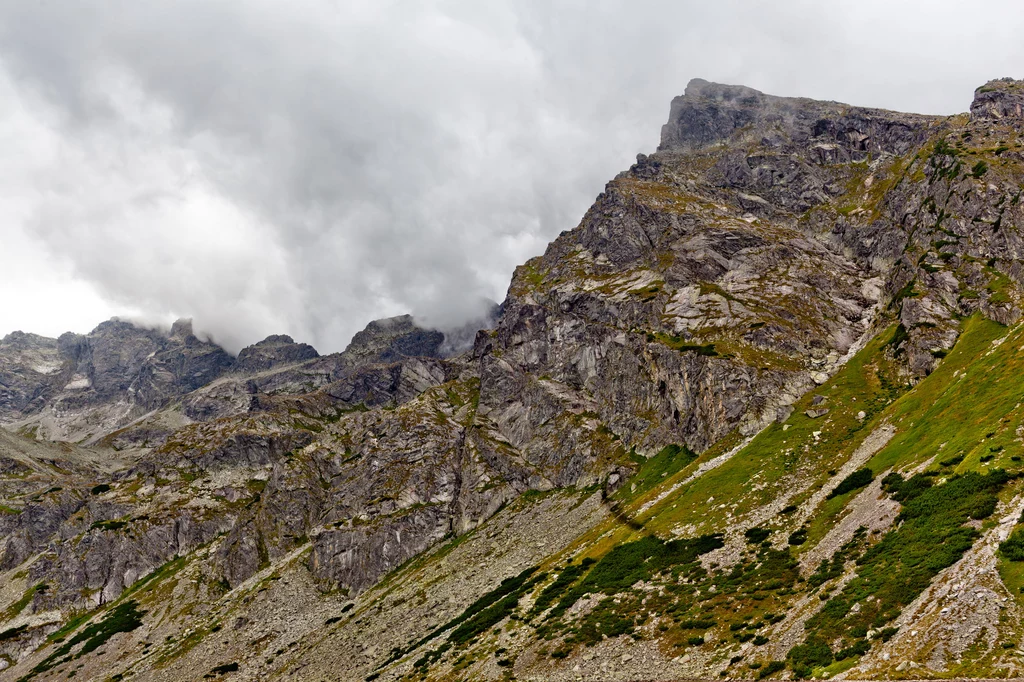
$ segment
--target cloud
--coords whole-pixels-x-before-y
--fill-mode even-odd
[[[559,2],[512,0],[489,2],[303,2],[163,0],[144,2],[0,3],[0,94],[0,138],[19,145],[0,165],[0,179],[12,200],[0,201],[0,237],[41,262],[72,300],[104,317],[112,311],[158,319],[187,316],[232,351],[272,333],[289,333],[326,351],[339,350],[370,319],[409,311],[436,327],[455,326],[483,312],[485,299],[502,299],[514,266],[539,253],[559,231],[572,228],[606,181],[655,146],[672,97],[693,77],[748,84],[764,91],[937,113],[966,110],[973,87],[1024,62],[1019,36],[1024,12],[1013,2],[980,2],[966,13],[961,3],[821,3]],[[72,316],[56,294],[50,305],[0,314],[0,327]],[[21,282],[0,274],[4,290]]]

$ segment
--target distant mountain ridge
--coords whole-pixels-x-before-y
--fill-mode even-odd
[[[90,443],[229,374],[238,382],[245,376],[279,372],[282,368],[306,364],[316,376],[315,384],[336,380],[356,366],[394,363],[408,357],[440,358],[445,354],[445,333],[420,328],[409,314],[372,322],[356,335],[344,352],[323,357],[311,346],[284,335],[273,335],[243,349],[234,358],[214,342],[201,340],[194,335],[190,321],[178,320],[168,331],[144,327],[116,319],[101,323],[87,335],[67,333],[56,339],[16,331],[0,339],[0,423],[16,429],[29,429],[48,439]],[[188,416],[201,419],[201,409]]]

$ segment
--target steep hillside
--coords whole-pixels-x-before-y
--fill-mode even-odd
[[[67,341],[12,334],[0,348],[5,418],[18,433],[0,441],[0,609],[0,665],[4,679],[427,679],[678,679],[682,677],[1002,677],[1022,674],[1024,511],[1024,421],[1016,378],[1021,362],[1024,83],[1003,79],[978,88],[970,114],[934,118],[785,97],[695,80],[673,104],[658,151],[610,181],[581,222],[516,271],[493,329],[479,331],[471,352],[444,358],[445,339],[402,318],[371,324],[344,353],[323,357],[286,337],[272,337],[232,358],[177,326],[169,335],[124,328],[125,345],[101,343],[103,326],[69,351]]]

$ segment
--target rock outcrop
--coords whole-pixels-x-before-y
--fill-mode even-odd
[[[260,342],[242,349],[238,354],[234,368],[235,372],[246,373],[255,373],[264,371],[281,365],[297,363],[319,357],[319,353],[310,345],[302,343],[295,343],[291,337],[286,335],[272,335]]]
[[[970,110],[972,118],[976,120],[998,120],[1006,118],[1012,118],[1019,119],[1024,118],[1024,86],[1021,81],[1017,81],[1011,78],[1004,78],[999,80],[993,80],[977,89]]]

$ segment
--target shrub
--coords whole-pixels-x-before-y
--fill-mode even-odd
[[[827,500],[867,486],[874,478],[874,474],[870,468],[861,468],[852,473],[841,481],[827,496]]]
[[[972,167],[971,175],[975,178],[980,178],[987,172],[988,168],[987,164],[984,160],[980,160]]]
[[[764,679],[784,669],[785,667],[785,663],[781,661],[771,661],[764,666],[760,671],[758,675],[758,679]]]
[[[978,520],[988,518],[995,511],[998,501],[995,495],[984,495],[977,498],[966,510],[971,519]]]
[[[580,584],[575,600],[587,592],[598,592],[613,594],[626,589],[638,581],[648,579],[653,575],[674,565],[691,563],[701,555],[724,546],[723,536],[719,533],[691,539],[678,539],[665,542],[656,537],[648,536],[632,542],[617,545],[596,563]],[[573,597],[572,592],[566,597]]]
[[[0,642],[19,637],[22,634],[27,630],[28,626],[26,624],[15,628],[10,628],[0,633]]]
[[[833,652],[824,640],[818,637],[811,636],[806,639],[804,643],[793,647],[786,656],[794,664],[794,669],[798,664],[812,668],[827,666],[833,662]]]
[[[788,539],[788,545],[797,546],[804,544],[808,538],[808,532],[806,528],[800,528],[793,532]]]
[[[870,649],[870,644],[866,639],[861,639],[851,646],[842,649],[835,654],[835,660],[843,660],[852,657],[866,654]]]
[[[880,639],[884,642],[887,642],[898,632],[898,628],[894,627],[887,627],[875,633],[874,638]]]
[[[759,544],[765,541],[770,536],[771,532],[770,530],[758,527],[752,527],[754,528],[747,529],[744,534],[747,542],[751,544]]]
[[[881,484],[883,489],[891,494],[899,490],[904,483],[904,479],[902,475],[896,472],[892,472],[883,477]],[[957,458],[951,458],[941,463],[944,465],[958,463],[958,461],[953,461]],[[962,455],[959,460],[962,461]]]
[[[507,593],[491,605],[476,611],[474,615],[463,622],[449,634],[448,641],[457,645],[463,645],[467,644],[480,634],[510,615],[516,607],[523,594],[544,578],[546,574],[541,574],[527,582],[521,582],[537,569],[533,568],[511,580],[517,586],[512,589],[506,588]]]
[[[562,570],[556,579],[541,592],[531,610],[530,615],[536,615],[541,613],[549,607],[567,591],[570,587],[582,574],[585,569],[585,565],[571,565]]]
[[[693,636],[689,637],[687,641],[689,645],[694,646],[702,646],[705,642],[705,638],[702,636]]]
[[[1019,528],[1014,530],[1006,540],[1000,544],[999,550],[1003,557],[1010,561],[1018,562],[1024,560],[1024,529]]]
[[[794,676],[800,679],[806,679],[811,678],[813,673],[812,669],[808,666],[803,664],[793,664],[793,670]]]
[[[1010,478],[1004,470],[995,470],[986,475],[973,472],[951,478],[942,485],[933,485],[928,477],[917,475],[906,481],[892,481],[888,487],[894,491],[894,497],[904,499],[898,520],[903,521],[857,559],[858,568],[856,576],[816,614],[804,625],[809,632],[808,643],[813,636],[823,640],[866,632],[866,627],[879,628],[894,618],[926,589],[936,574],[958,561],[980,535],[977,529],[964,525],[971,518],[986,518],[995,508],[995,495]],[[856,603],[862,607],[855,612],[850,609]]]
[[[37,665],[31,672],[36,674],[47,671],[64,660],[76,645],[82,643],[83,647],[74,655],[78,657],[90,653],[107,642],[114,634],[133,631],[142,625],[142,618],[146,612],[138,610],[138,603],[133,600],[128,600],[110,609],[102,619],[90,624]]]
[[[210,677],[224,674],[230,672],[234,672],[239,670],[239,664],[235,662],[220,665],[213,667],[208,675]]]
[[[504,579],[497,588],[483,595],[470,605],[458,616],[436,628],[423,637],[406,648],[396,647],[384,665],[388,665],[452,628],[457,628],[449,636],[449,641],[433,652],[428,652],[415,663],[416,667],[424,667],[437,660],[444,651],[451,647],[455,636],[464,643],[511,613],[522,595],[547,576],[543,572],[531,580],[531,576],[537,571],[538,567],[534,566],[526,569],[517,575]],[[342,609],[343,614],[352,608],[351,602]]]
[[[127,526],[127,522],[122,520],[105,520],[95,522],[90,526],[90,530],[97,529],[115,531]]]
[[[959,151],[948,143],[945,139],[941,139],[935,143],[933,151],[933,156],[955,156],[959,155]]]
[[[891,494],[894,500],[902,502],[908,501],[922,494],[933,485],[931,477],[924,474],[917,474],[906,481],[898,473],[891,473],[884,478],[882,483],[885,490]]]

